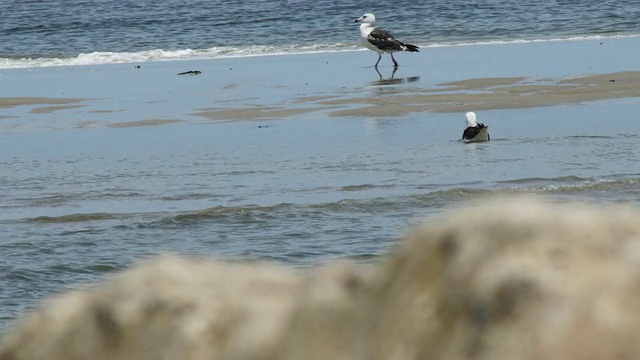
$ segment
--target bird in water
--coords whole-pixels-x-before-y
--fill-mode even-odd
[[[359,18],[354,21],[357,22],[361,22],[360,28],[361,36],[364,46],[373,51],[377,52],[379,56],[374,68],[376,68],[376,70],[383,53],[389,53],[395,68],[399,66],[393,55],[394,52],[400,51],[419,52],[419,46],[404,43],[395,39],[392,34],[384,30],[376,28],[374,26],[376,20],[374,15],[370,13],[366,13]]]
[[[483,142],[490,141],[490,137],[488,129],[488,125],[482,123],[478,123],[474,112],[468,112],[465,114],[467,127],[466,125],[461,139],[465,142]]]

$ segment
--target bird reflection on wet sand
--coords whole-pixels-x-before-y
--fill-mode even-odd
[[[395,75],[398,69],[399,68],[393,68],[391,75],[387,78],[383,77],[383,76],[377,68],[374,69],[380,78],[376,81],[371,82],[371,85],[375,86],[388,85],[415,82],[419,80],[421,76],[415,76],[400,78],[395,78]]]

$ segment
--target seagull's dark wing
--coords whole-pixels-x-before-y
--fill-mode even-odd
[[[462,140],[471,140],[473,139],[484,130],[488,130],[488,126],[487,126],[482,123],[478,123],[477,126],[470,126],[466,127],[463,133]],[[486,133],[487,139],[485,140],[489,141],[490,139],[488,132]]]
[[[380,29],[375,29],[368,35],[368,41],[379,49],[385,51],[402,51],[403,49],[401,43],[395,40],[392,34],[384,30]]]
[[[470,127],[466,127],[463,133],[462,139],[465,140],[469,140],[474,138],[482,129],[480,126],[476,126],[474,127],[468,126]]]

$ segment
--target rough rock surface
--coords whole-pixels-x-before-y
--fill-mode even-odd
[[[87,290],[71,292],[44,304],[42,309],[28,316],[9,333],[0,349],[0,360],[47,359],[51,360],[102,359],[254,359],[258,360],[303,359],[512,359],[640,359],[640,211],[632,209],[614,208],[599,209],[583,204],[558,204],[529,199],[499,199],[457,210],[416,228],[383,262],[373,265],[338,263],[313,269],[299,270],[265,264],[239,264],[167,256],[130,269],[110,281]]]

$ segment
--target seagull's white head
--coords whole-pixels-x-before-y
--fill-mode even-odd
[[[369,13],[365,13],[359,18],[354,21],[356,22],[369,23],[367,24],[373,25],[375,22],[375,17],[373,14]]]
[[[465,115],[466,119],[467,127],[473,127],[477,126],[476,114],[473,112],[467,112]]]

